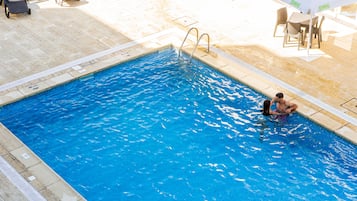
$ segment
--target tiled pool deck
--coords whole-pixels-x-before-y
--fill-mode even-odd
[[[237,79],[271,97],[278,91],[283,91],[288,99],[299,104],[298,112],[334,131],[348,140],[357,144],[357,87],[356,83],[357,71],[357,27],[343,25],[328,17],[324,23],[322,49],[316,49],[315,43],[307,56],[306,48],[298,51],[296,47],[282,48],[281,29],[276,38],[272,37],[275,19],[275,10],[283,5],[275,1],[258,0],[248,1],[243,0],[210,2],[199,0],[194,1],[184,0],[179,2],[172,0],[123,1],[107,0],[67,1],[61,6],[53,1],[40,1],[30,1],[32,15],[13,15],[7,20],[1,8],[0,39],[0,105],[43,91],[56,85],[99,70],[123,61],[172,45],[179,47],[189,27],[198,27],[200,34],[209,33],[211,41],[211,53],[204,53],[205,39],[201,42],[203,46],[194,55],[200,59],[232,77]],[[6,164],[0,163],[0,185],[8,188],[0,188],[0,200],[84,200],[19,140],[1,125],[0,130],[0,154]],[[188,41],[183,49],[191,53],[193,42]]]

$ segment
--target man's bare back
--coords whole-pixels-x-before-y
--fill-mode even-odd
[[[284,96],[283,93],[279,92],[280,93],[277,93],[275,97],[272,99],[271,104],[274,104],[276,101],[277,106],[276,107],[278,111],[279,112],[284,113],[288,113],[288,114],[293,112],[296,111],[297,107],[298,107],[297,104],[288,102],[289,101],[284,100]]]

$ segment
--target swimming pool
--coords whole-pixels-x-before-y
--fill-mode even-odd
[[[332,133],[297,114],[290,115],[284,122],[278,122],[267,119],[260,114],[259,110],[265,97],[253,90],[216,72],[206,65],[195,60],[190,64],[178,60],[174,48],[154,53],[83,78],[29,98],[3,107],[0,112],[0,121],[6,126],[60,175],[88,200],[285,200],[356,200],[357,178],[357,151],[355,146],[343,140]]]

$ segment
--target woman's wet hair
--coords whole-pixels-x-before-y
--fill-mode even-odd
[[[266,116],[270,115],[270,107],[271,103],[270,100],[264,100],[263,107],[263,115],[267,115]]]

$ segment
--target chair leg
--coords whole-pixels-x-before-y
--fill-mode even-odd
[[[299,36],[299,44],[301,39],[301,44],[304,45],[304,42],[305,38],[303,33],[302,32]]]
[[[285,45],[287,38],[286,34],[284,34],[283,43],[283,47],[284,49]]]
[[[278,25],[276,23],[274,30],[273,38],[274,36],[275,38],[277,27]]]

